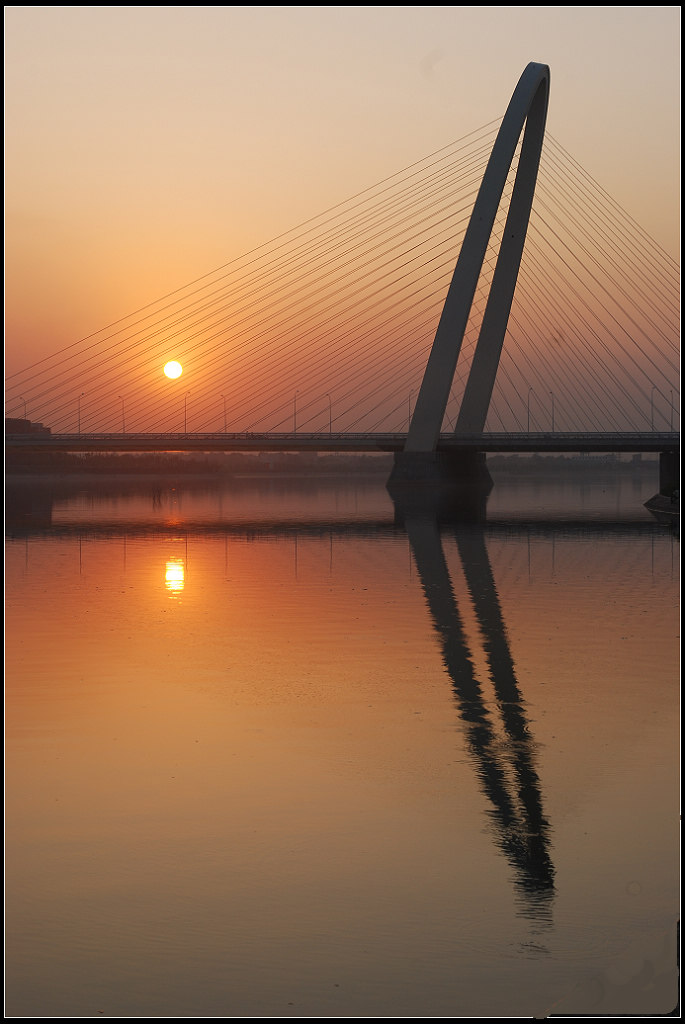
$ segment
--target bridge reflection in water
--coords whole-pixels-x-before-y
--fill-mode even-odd
[[[479,680],[447,564],[440,530],[435,517],[406,517],[404,521],[434,627],[440,639],[444,664],[451,680],[458,712],[466,727],[468,743],[484,793],[490,802],[492,819],[497,831],[497,843],[513,867],[515,884],[521,897],[521,912],[541,923],[551,919],[551,906],[554,893],[554,869],[550,854],[549,824],[544,814],[540,780],[535,765],[535,744],[526,718],[482,527],[477,525],[453,527],[466,584],[481,634],[497,706],[489,708],[484,689]]]

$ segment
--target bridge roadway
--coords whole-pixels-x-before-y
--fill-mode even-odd
[[[392,453],[404,450],[406,433],[269,433],[233,432],[229,433],[96,433],[61,434],[43,433],[5,434],[6,449],[88,453],[157,452],[251,452]],[[617,432],[483,433],[456,436],[450,432],[441,434],[436,448],[441,452],[526,453],[576,452],[615,453],[680,452],[680,432],[668,431],[650,432]]]

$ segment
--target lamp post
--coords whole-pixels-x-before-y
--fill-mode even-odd
[[[224,428],[224,433],[228,432],[227,431],[226,405],[226,397],[223,395],[221,395],[223,402],[223,406]]]
[[[300,390],[296,390],[294,394],[293,403],[293,431],[296,435],[297,431],[297,396]]]
[[[550,390],[551,402],[551,407],[552,433],[554,432],[555,426],[555,413],[554,394]]]
[[[333,434],[332,433],[332,403],[330,394],[325,395],[327,396],[329,403],[329,435]]]
[[[654,384],[651,389],[650,402],[650,417],[651,429],[654,430],[654,392],[657,388]]]
[[[27,404],[25,399],[21,396],[20,395],[20,399],[23,403],[24,409],[24,418],[26,421],[27,417]]]
[[[530,433],[530,398],[533,391],[532,386],[529,386],[527,400],[527,432]]]
[[[81,432],[81,398],[86,394],[83,392],[77,397],[77,427],[79,436]]]
[[[122,404],[122,433],[124,434],[126,433],[125,416],[125,410],[124,399],[122,396],[118,396]]]
[[[408,398],[408,421],[407,430],[409,431],[411,423],[411,401],[414,390],[410,390]]]
[[[670,392],[670,401],[669,424],[669,430],[672,431],[673,429],[673,389]]]
[[[184,433],[187,433],[187,399],[190,393],[191,392],[187,392],[184,397]]]

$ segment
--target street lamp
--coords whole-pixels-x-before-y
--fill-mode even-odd
[[[550,394],[552,402],[551,408],[552,430],[553,434],[555,427],[555,415],[554,394],[550,390]]]
[[[673,390],[670,390],[670,403],[669,426],[669,430],[672,431],[673,429]]]
[[[408,426],[407,428],[409,432],[411,421],[411,400],[414,393],[414,389],[409,392],[408,403]]]
[[[223,402],[224,424],[224,433],[228,432],[227,431],[226,407],[226,397],[223,395],[221,395]]]
[[[187,392],[184,397],[184,433],[187,433],[187,399],[190,393],[191,392]]]
[[[81,432],[81,398],[86,394],[83,392],[77,397],[77,416],[78,434],[82,433]]]
[[[332,403],[330,394],[325,394],[329,402],[329,435],[333,434],[332,433]]]
[[[527,400],[527,432],[530,433],[530,398],[533,391],[532,386],[529,386]]]
[[[296,390],[294,394],[293,405],[293,431],[296,435],[297,431],[297,396],[300,390]]]
[[[26,421],[27,417],[27,404],[25,399],[21,396],[19,396],[21,401],[23,402],[24,408],[24,418]]]
[[[118,396],[122,404],[122,433],[124,434],[126,433],[125,418],[125,410],[124,399],[122,396]]]
[[[651,429],[654,430],[654,391],[656,390],[656,386],[654,384],[651,389],[650,401],[651,413],[650,419],[651,425]]]

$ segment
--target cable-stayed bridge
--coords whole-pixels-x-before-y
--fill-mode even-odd
[[[6,416],[43,423],[52,434],[6,435],[6,445],[38,445],[65,450],[384,450],[415,456],[494,451],[640,451],[679,452],[679,268],[545,130],[550,71],[543,65],[527,66],[502,121],[489,124],[306,223],[6,379]],[[165,379],[161,367],[173,358],[185,368],[178,380]]]

